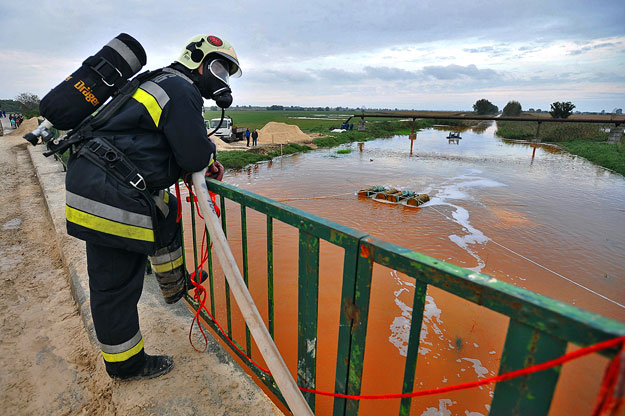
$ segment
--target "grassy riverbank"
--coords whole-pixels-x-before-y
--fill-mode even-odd
[[[596,164],[614,171],[625,176],[625,146],[620,145],[581,140],[560,142],[557,144],[571,153],[582,157]]]
[[[594,141],[599,142],[607,140],[608,134],[604,129],[609,126],[600,124],[580,123],[546,123],[541,123],[539,134],[539,138],[544,142],[559,142],[575,140]],[[496,134],[501,137],[516,140],[531,140],[535,138],[537,127],[537,123],[533,122],[497,121],[497,129]]]
[[[234,150],[236,151],[219,151],[218,156],[219,162],[227,169],[241,169],[249,164],[256,163],[262,161],[270,160],[278,156],[304,152],[306,152],[312,149],[311,147],[305,145],[293,144],[288,144],[279,149],[277,148],[266,153],[260,153]]]
[[[571,153],[582,157],[594,163],[625,176],[625,148],[621,145],[606,143],[608,135],[607,130],[610,126],[606,125],[583,123],[542,123],[540,128],[539,137],[542,142],[556,144]],[[501,137],[516,140],[530,140],[535,139],[537,123],[529,122],[522,122],[498,121],[496,134]]]
[[[329,120],[322,120],[322,123],[312,124],[307,123],[309,132],[320,132],[329,136],[317,138],[312,141],[317,148],[329,148],[352,142],[362,142],[400,134],[409,134],[412,129],[412,123],[403,121],[381,121],[367,122],[366,132],[360,132],[355,129],[339,133],[328,131],[331,129],[325,126]],[[253,151],[219,151],[218,159],[226,169],[240,169],[249,164],[272,159],[278,156],[309,151],[313,148],[305,145],[289,144],[282,147],[282,149],[276,148],[266,152],[259,151],[256,147]],[[414,127],[421,129],[430,127],[435,123],[431,120],[417,120]],[[241,112],[241,116],[247,113]],[[290,124],[299,124],[291,122]]]

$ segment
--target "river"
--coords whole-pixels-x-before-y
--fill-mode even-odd
[[[625,322],[625,178],[553,147],[511,142],[497,138],[494,124],[481,132],[465,130],[457,145],[446,140],[447,130],[428,129],[418,132],[412,155],[407,135],[364,142],[361,150],[356,142],[337,149],[352,149],[350,154],[338,154],[336,149],[322,149],[282,158],[226,174],[224,181],[402,246],[600,314]],[[415,389],[424,389],[470,381],[497,374],[508,319],[430,286],[424,316]],[[414,286],[410,278],[377,265],[374,270],[362,389],[363,394],[399,393],[401,389]],[[297,361],[297,230],[277,221],[274,227],[276,319],[276,343],[290,366]],[[317,387],[321,390],[333,390],[343,251],[321,242]],[[607,359],[591,357],[564,367],[554,398],[551,415],[589,414]],[[487,415],[494,386],[490,386],[413,400],[412,415]],[[264,217],[248,209],[248,237],[250,288],[266,317],[266,236]],[[431,201],[419,208],[384,204],[354,195],[359,189],[380,185],[429,194]],[[241,260],[239,205],[228,203],[228,237],[236,257]],[[360,402],[361,415],[397,414],[399,400]],[[316,414],[331,414],[331,399],[317,398]],[[241,345],[246,345],[242,325],[235,319],[235,337]],[[223,294],[223,279],[216,278],[216,292]],[[217,299],[218,310],[225,302]],[[224,313],[217,318],[225,322]]]

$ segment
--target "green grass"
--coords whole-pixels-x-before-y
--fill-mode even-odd
[[[240,169],[244,167],[249,164],[256,163],[260,161],[272,159],[266,155],[260,154],[251,153],[243,151],[218,151],[218,161],[227,169]]]
[[[608,133],[603,130],[607,125],[584,123],[555,123],[545,122],[540,125],[539,137],[542,141],[559,142],[578,140],[601,141],[607,140]],[[532,122],[498,121],[496,134],[501,137],[516,140],[531,140],[535,138],[538,123]]]
[[[343,144],[353,142],[363,142],[385,137],[390,137],[394,135],[409,134],[412,129],[412,122],[383,120],[381,121],[372,121],[367,123],[366,131],[362,132],[355,130],[351,130],[339,133],[328,132],[329,137],[316,138],[312,142],[319,147],[334,147]],[[434,123],[428,119],[426,120],[417,120],[415,127],[417,130],[431,127]]]
[[[336,152],[338,154],[349,154],[353,151],[350,149],[341,149]]]
[[[340,128],[343,121],[347,120],[353,113],[345,111],[293,111],[289,110],[283,111],[255,110],[229,110],[225,113],[232,118],[235,125],[252,129],[261,129],[270,121],[290,124],[299,126],[301,130],[312,131],[318,131],[323,130],[328,131],[335,128]],[[205,111],[205,119],[219,118],[221,115],[221,111]],[[296,117],[307,117],[316,119],[302,119]],[[353,118],[351,122],[358,123]]]
[[[341,121],[318,119],[320,120],[305,120],[290,118],[288,117],[308,116],[319,114],[327,115],[332,118],[337,118],[338,113],[345,116],[346,112],[282,111],[239,111],[230,112],[236,123],[252,128],[262,128],[268,121],[277,121],[297,125],[303,130],[305,125],[309,131],[325,133],[329,136],[314,139],[313,143],[318,147],[325,148],[335,147],[346,143],[367,141],[383,137],[388,137],[399,134],[409,134],[412,129],[412,122],[406,122],[395,120],[378,119],[373,121],[368,121],[365,133],[356,130],[358,119],[353,120],[355,125],[353,130],[337,133],[330,130],[340,127]],[[281,155],[280,150],[276,149],[266,154],[241,151],[219,151],[218,159],[226,169],[240,169],[249,164],[271,159]],[[306,145],[289,144],[282,147],[282,154],[302,153],[312,149]],[[430,120],[418,120],[414,126],[418,129],[427,128],[435,124]],[[216,112],[207,112],[206,118],[213,118],[221,115]],[[337,151],[337,154],[348,153],[348,149]]]
[[[311,150],[309,146],[294,144],[288,144],[282,147],[282,151],[279,149],[274,150],[266,154],[241,151],[218,151],[218,161],[227,169],[241,169],[250,164],[256,163],[261,161],[270,160],[281,155],[285,155],[304,152]]]
[[[625,146],[615,144],[599,143],[594,141],[578,140],[559,142],[558,144],[571,153],[582,157],[601,166],[605,167],[625,176]]]
[[[606,129],[607,125],[584,123],[542,123],[540,128],[539,137],[542,142],[556,143],[569,152],[582,157],[601,166],[612,170],[625,176],[625,148],[621,145],[605,143],[608,136]],[[501,137],[518,140],[531,140],[535,138],[537,123],[531,122],[503,122],[497,121],[497,135]]]

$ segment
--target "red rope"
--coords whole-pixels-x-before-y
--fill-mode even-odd
[[[600,391],[596,401],[592,416],[609,415],[620,415],[625,407],[625,343],[624,343],[619,354],[617,354],[606,369]]]
[[[201,278],[196,281],[197,271],[191,275],[191,282],[194,286],[195,290],[193,298],[200,303],[200,305],[194,315],[189,332],[189,340],[193,348],[199,352],[205,352],[208,346],[208,339],[202,327],[199,322],[199,315],[202,308],[218,328],[221,333],[235,349],[249,361],[253,365],[263,372],[271,375],[271,372],[257,363],[243,351],[237,345],[226,333],[219,323],[206,307],[206,301],[207,291],[200,281]],[[202,350],[197,349],[193,343],[192,338],[192,333],[193,327],[196,322],[204,338],[205,345]],[[208,249],[206,243],[206,228],[205,226],[201,246],[201,256],[199,268],[198,268],[200,277],[205,264],[208,260]],[[197,209],[198,215],[203,219],[199,210],[197,198],[189,184],[185,182],[191,197],[191,201],[195,202]],[[221,215],[216,204],[216,194],[209,192],[212,201],[218,216]]]
[[[585,347],[546,362],[477,381],[407,393],[362,395],[351,395],[321,391],[307,388],[299,387],[301,391],[318,395],[356,400],[400,399],[440,394],[453,391],[463,390],[520,377],[546,370],[605,349],[621,345],[621,350],[608,365],[602,383],[599,395],[592,416],[608,415],[617,415],[625,406],[625,358],[621,361],[621,355],[625,356],[625,336],[615,338]],[[261,366],[245,353],[238,346],[226,333],[218,322],[207,309],[205,304],[207,292],[203,285],[192,277],[191,281],[195,288],[194,299],[200,301],[200,306],[196,311],[190,328],[189,337],[192,346],[198,351],[193,344],[191,336],[194,323],[198,324],[206,343],[204,348],[201,352],[205,351],[208,345],[208,340],[199,322],[199,312],[203,309],[218,328],[221,333],[235,349],[257,368],[266,374],[271,375],[269,370]],[[200,277],[204,266],[208,259],[208,250],[206,246],[206,227],[202,239],[201,251],[202,255],[199,269]],[[198,202],[190,186],[187,184],[191,196],[197,207]],[[216,209],[215,194],[211,193],[211,198]],[[200,213],[198,208],[198,215],[203,218]],[[193,275],[197,275],[194,271]]]
[[[301,390],[310,393],[327,396],[358,400],[359,399],[373,400],[384,399],[408,398],[438,394],[471,388],[495,382],[499,382],[527,375],[548,369],[596,352],[625,343],[625,336],[602,342],[588,347],[582,348],[555,359],[525,368],[509,372],[482,380],[467,383],[424,390],[410,393],[398,394],[356,395],[349,395],[325,392],[300,387]],[[619,359],[616,356],[614,360]]]
[[[182,216],[182,203],[180,191],[179,184],[180,183],[176,182],[175,187],[176,196],[177,200],[177,210],[176,223],[180,223]]]

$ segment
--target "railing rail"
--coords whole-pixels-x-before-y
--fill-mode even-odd
[[[343,270],[334,393],[360,395],[373,269],[374,264],[394,269],[414,279],[415,286],[411,325],[401,393],[413,392],[427,287],[433,286],[504,315],[510,318],[499,370],[499,374],[558,357],[564,353],[569,342],[583,347],[625,335],[625,324],[583,310],[492,278],[369,236],[364,233],[225,183],[207,179],[208,189],[220,196],[222,227],[226,233],[226,199],[240,204],[243,268],[247,284],[249,277],[247,244],[248,208],[263,214],[267,217],[267,269],[268,327],[273,337],[274,290],[273,271],[274,266],[273,223],[275,219],[297,228],[299,233],[297,382],[300,387],[316,389],[316,344],[318,328],[318,310],[320,239],[344,249]],[[560,371],[553,369],[496,384],[489,414],[496,415],[512,413],[543,415],[548,413]],[[359,401],[335,398],[333,415],[357,415]],[[248,368],[284,403],[283,399],[272,378],[254,366]],[[226,284],[226,302],[228,325],[228,336],[232,338],[230,299],[229,289]],[[410,414],[411,399],[401,399],[399,415]],[[213,269],[209,260],[209,290],[214,309]],[[221,338],[225,338],[205,313],[204,320]],[[310,408],[315,409],[315,395],[304,394]],[[246,353],[251,356],[249,334],[246,330]],[[232,347],[232,353],[248,364],[244,355]],[[187,295],[186,300],[196,310],[200,305]],[[615,349],[603,352],[608,358],[615,354]]]

